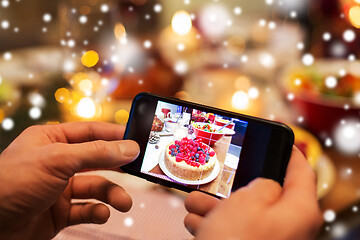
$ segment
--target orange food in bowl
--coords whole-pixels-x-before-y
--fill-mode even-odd
[[[322,154],[322,149],[321,145],[317,139],[311,134],[305,130],[301,128],[295,126],[291,126],[295,136],[295,144],[299,149],[305,156],[312,167],[314,169],[315,169],[317,161]]]

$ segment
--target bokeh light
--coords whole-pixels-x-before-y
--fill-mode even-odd
[[[81,99],[80,99],[79,103],[76,106],[76,112],[78,116],[86,119],[90,119],[94,117],[96,113],[96,107],[95,103],[93,99],[89,97],[85,97]]]
[[[172,28],[174,32],[180,35],[183,35],[187,34],[191,30],[192,24],[191,18],[188,12],[184,11],[177,11],[174,15],[171,22]]]
[[[60,88],[56,90],[55,95],[55,99],[60,103],[67,103],[70,99],[70,93],[68,89],[64,88]]]
[[[242,91],[236,91],[232,97],[232,106],[237,110],[244,110],[248,109],[249,105],[249,98],[246,92]]]
[[[2,124],[1,122],[2,127],[5,131],[9,131],[13,129],[15,124],[13,120],[14,119],[9,118],[5,118],[4,120],[3,118]]]
[[[87,67],[92,67],[96,65],[99,60],[99,56],[97,52],[93,50],[91,50],[86,52],[82,55],[81,60],[82,64]]]
[[[129,115],[128,111],[127,111],[123,109],[116,111],[115,116],[115,122],[120,124],[124,124],[123,125],[127,123],[129,116]]]
[[[335,145],[338,149],[344,153],[349,154],[356,154],[360,152],[360,123],[358,120],[350,119],[346,119],[348,120],[343,120],[334,130],[334,141]]]
[[[349,18],[352,25],[357,28],[360,28],[360,6],[353,6],[349,11]]]

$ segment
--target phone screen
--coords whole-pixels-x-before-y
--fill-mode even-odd
[[[281,152],[283,148],[291,143],[291,136],[289,141],[284,141],[284,128],[264,121],[254,120],[253,118],[185,102],[151,96],[146,96],[135,101],[131,113],[124,138],[136,140],[141,147],[141,154],[134,162],[126,166],[125,169],[149,179],[173,187],[188,191],[195,189],[214,195],[226,198],[235,190],[245,185],[256,177],[264,177],[273,179],[281,183],[287,163]]]

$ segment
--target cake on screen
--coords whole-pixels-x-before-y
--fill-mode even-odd
[[[170,173],[179,178],[186,180],[202,180],[208,177],[212,172],[215,166],[217,159],[215,151],[209,146],[203,143],[199,140],[201,139],[193,140],[186,138],[181,139],[183,140],[171,142],[166,148],[165,151],[165,164]]]

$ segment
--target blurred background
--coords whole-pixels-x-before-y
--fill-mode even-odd
[[[76,0],[51,1],[39,0],[0,0],[0,150],[4,150],[16,136],[28,126],[36,124],[53,124],[70,121],[87,120],[106,121],[126,125],[132,98],[139,92],[146,91],[183,99],[290,124],[295,132],[296,144],[307,157],[318,176],[318,196],[324,215],[325,223],[318,239],[360,239],[360,216],[358,212],[360,192],[360,61],[360,0],[215,0],[211,1],[197,0]],[[97,226],[77,226],[65,230],[56,238],[98,239],[106,235],[106,239],[192,239],[181,223],[186,212],[182,205],[184,194],[163,189],[130,176],[119,176],[115,173],[99,172],[107,177],[126,186],[128,191],[135,195],[135,204],[129,215],[122,215],[114,212],[109,222],[101,228]],[[171,229],[165,236],[163,229]],[[88,234],[96,228],[96,233]]]

